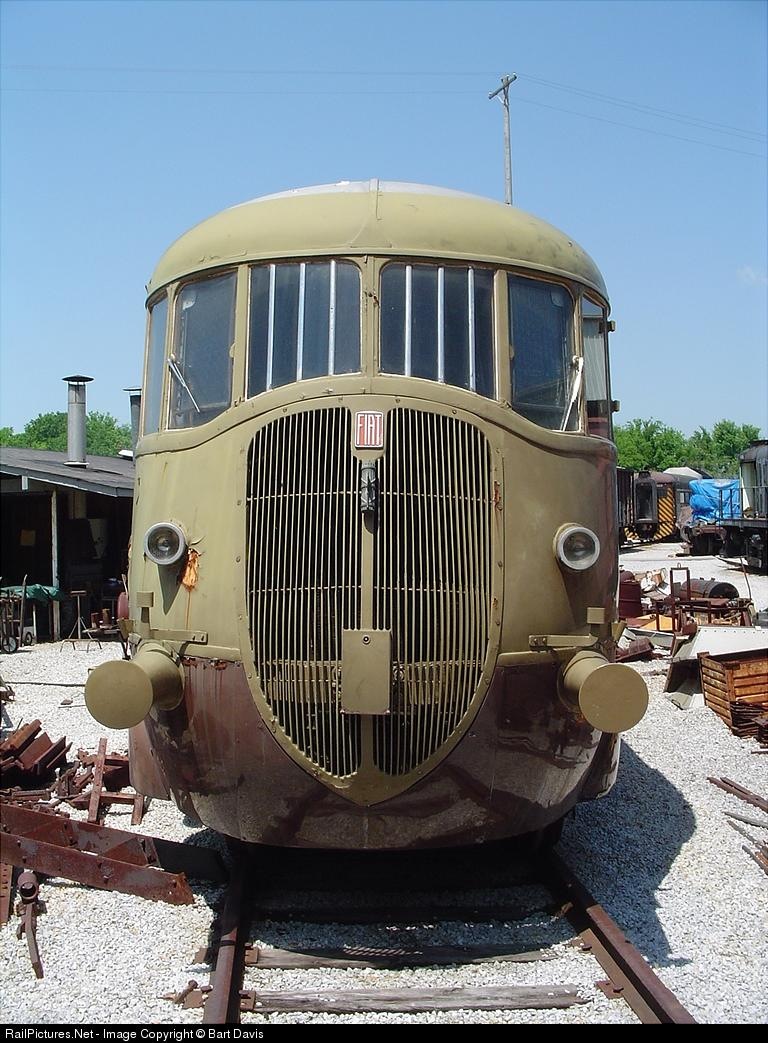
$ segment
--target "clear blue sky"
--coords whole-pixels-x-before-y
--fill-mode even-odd
[[[567,231],[595,258],[605,277],[618,327],[612,343],[614,395],[623,402],[619,422],[650,416],[689,432],[725,417],[768,429],[766,201],[767,6],[764,2],[389,2],[46,2],[2,0],[1,231],[0,424],[19,430],[37,413],[66,408],[65,374],[91,374],[88,406],[129,420],[126,387],[140,382],[145,284],[163,250],[191,225],[232,204],[291,187],[369,177],[430,183],[503,199],[502,109],[486,97],[506,71],[520,76],[511,89],[515,204]]]

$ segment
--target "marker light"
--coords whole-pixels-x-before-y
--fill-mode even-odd
[[[583,571],[594,565],[600,555],[600,543],[596,534],[587,528],[569,524],[561,527],[555,538],[555,553],[559,560],[568,568],[575,571]]]
[[[179,526],[171,522],[154,523],[147,531],[144,540],[144,552],[150,560],[159,565],[166,566],[176,564],[183,556],[187,547],[186,539],[183,531]]]

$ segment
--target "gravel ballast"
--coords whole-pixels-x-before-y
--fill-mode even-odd
[[[651,696],[648,715],[624,739],[618,783],[607,798],[580,806],[568,820],[558,850],[692,1015],[703,1023],[765,1023],[768,1019],[765,983],[768,966],[768,878],[741,848],[745,840],[727,824],[726,810],[768,821],[767,816],[710,784],[706,776],[727,777],[764,796],[768,790],[768,761],[753,738],[736,738],[708,708],[681,711],[663,695],[668,658],[633,664],[646,679]],[[38,920],[38,937],[45,977],[35,980],[24,941],[15,939],[15,917],[0,933],[2,1019],[8,1024],[202,1024],[200,1010],[184,1011],[159,997],[184,987],[190,979],[207,982],[207,968],[191,962],[196,951],[207,944],[220,888],[195,882],[193,906],[170,906],[120,894],[91,890],[63,880],[48,880],[40,888],[48,909]],[[553,948],[551,961],[390,971],[336,970],[249,971],[245,988],[292,990],[422,986],[549,984],[576,985],[588,1003],[563,1010],[382,1015],[244,1014],[243,1024],[331,1023],[445,1024],[637,1022],[624,1003],[608,1000],[593,984],[603,975],[591,957],[566,944],[567,931]],[[109,751],[127,751],[127,733],[107,731],[88,716],[82,690],[89,669],[120,654],[118,644],[89,647],[66,643],[34,646],[0,657],[0,672],[17,696],[3,708],[3,730],[38,717],[52,741],[65,734],[73,749],[93,749],[106,733]],[[393,937],[389,926],[266,924],[256,941],[276,947],[384,944]],[[622,557],[622,566],[636,572],[685,564],[693,577],[728,579],[746,596],[744,575],[714,558],[675,559],[676,544],[637,548]],[[437,933],[416,927],[411,941],[434,944],[503,944],[531,926],[441,924]],[[216,846],[216,836],[189,825],[172,803],[154,800],[137,832]],[[768,608],[768,578],[749,573],[749,584],[757,609]],[[118,807],[107,815],[106,824],[130,830],[130,807]],[[768,831],[751,826],[752,833],[765,840]]]

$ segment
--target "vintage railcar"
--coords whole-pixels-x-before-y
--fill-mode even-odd
[[[612,663],[617,577],[616,473],[607,349],[608,305],[604,281],[590,257],[567,236],[528,214],[493,201],[442,189],[374,181],[304,189],[261,198],[219,213],[182,236],[163,256],[148,286],[148,329],[129,582],[132,660],[101,665],[88,680],[85,698],[94,717],[112,727],[131,727],[132,778],[139,791],[172,796],[183,810],[228,836],[267,844],[364,849],[452,845],[554,829],[575,803],[606,793],[616,777],[620,732],[634,725],[648,705],[645,685],[631,668]]]

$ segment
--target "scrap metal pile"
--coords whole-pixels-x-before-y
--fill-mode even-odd
[[[687,567],[672,568],[635,574],[625,571],[620,574],[619,615],[635,635],[650,637],[656,635],[658,644],[671,648],[671,635],[694,633],[699,625],[716,625],[740,627],[752,627],[755,615],[752,599],[740,597],[737,588],[729,583],[713,579],[692,578]],[[679,582],[675,580],[676,573],[681,577]]]
[[[227,876],[218,855],[208,850],[104,826],[100,820],[109,805],[124,802],[133,805],[132,826],[139,823],[146,807],[143,795],[118,792],[130,783],[128,757],[117,753],[107,754],[107,738],[102,738],[95,753],[79,750],[75,761],[67,767],[66,756],[69,746],[64,738],[52,743],[37,720],[17,729],[0,744],[0,894],[0,926],[10,920],[14,882],[19,899],[15,912],[20,918],[18,937],[26,937],[31,963],[38,978],[44,976],[36,935],[37,916],[47,908],[39,898],[39,877],[59,877],[89,886],[176,904],[191,904],[194,900],[186,877],[222,880]],[[72,819],[69,808],[88,812],[86,822]]]

